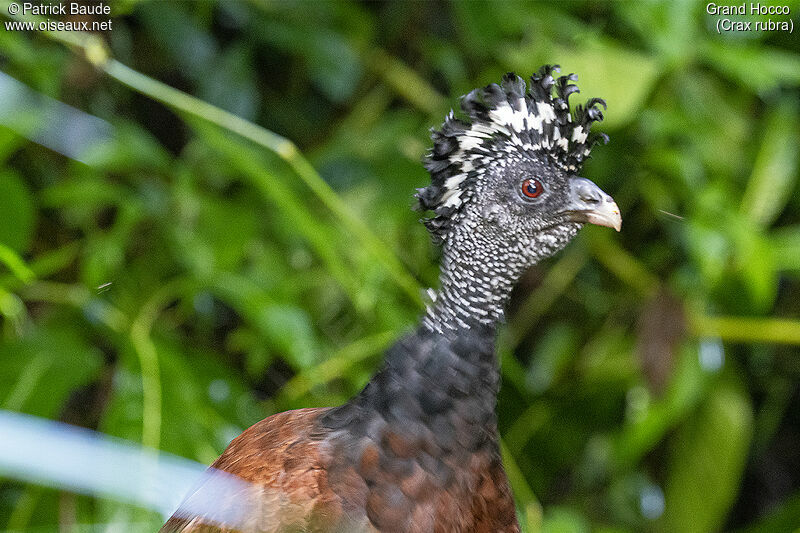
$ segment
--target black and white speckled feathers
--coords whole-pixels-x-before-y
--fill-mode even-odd
[[[531,77],[529,90],[522,78],[510,73],[504,76],[500,85],[494,84],[474,90],[462,98],[461,107],[469,120],[458,119],[451,110],[440,130],[432,130],[433,147],[424,164],[431,175],[431,185],[418,190],[417,197],[421,209],[434,211],[434,217],[424,221],[436,241],[443,241],[449,228],[460,219],[463,208],[473,197],[475,186],[492,160],[514,154],[533,159],[545,159],[567,172],[576,174],[598,140],[607,140],[605,134],[590,133],[592,123],[603,119],[604,100],[597,98],[589,99],[585,106],[577,105],[573,113],[569,104],[570,95],[580,90],[570,82],[577,81],[577,75],[572,74],[554,79],[551,73],[559,71],[558,65],[545,65]]]
[[[431,300],[423,321],[424,326],[435,331],[467,331],[478,324],[495,325],[503,319],[504,311],[513,287],[527,268],[541,260],[552,255],[566,246],[577,233],[582,224],[566,222],[529,235],[523,239],[513,231],[507,232],[487,224],[484,220],[468,215],[463,222],[453,229],[446,243],[442,259],[439,291],[429,290],[428,295]],[[514,219],[505,221],[513,226]]]

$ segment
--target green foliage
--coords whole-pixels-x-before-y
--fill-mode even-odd
[[[28,335],[2,345],[0,355],[3,361],[1,381],[3,392],[2,407],[9,410],[21,411],[39,416],[51,418],[57,417],[71,392],[97,379],[102,362],[102,355],[97,348],[91,346],[79,332],[71,328],[70,321],[74,316],[52,316]]]
[[[665,513],[662,519],[665,531],[703,532],[717,530],[722,526],[727,512],[735,496],[752,433],[752,417],[750,401],[740,386],[722,381],[708,396],[695,415],[677,430],[674,447],[667,460],[669,474],[665,486]]]
[[[29,247],[33,231],[35,212],[32,197],[26,185],[18,173],[6,170],[0,177],[0,195],[6,202],[0,222],[0,241],[11,250],[24,251]]]
[[[436,285],[436,253],[412,206],[412,193],[428,179],[419,162],[428,146],[427,129],[438,125],[459,96],[512,70],[526,76],[546,62],[580,75],[581,98],[606,97],[608,145],[597,149],[583,172],[615,197],[623,212],[623,233],[587,227],[563,253],[524,276],[498,343],[504,381],[498,408],[504,460],[528,532],[789,531],[800,527],[800,465],[797,461],[800,397],[800,195],[798,191],[800,48],[794,35],[777,32],[718,36],[703,4],[687,2],[544,3],[124,2],[112,4],[114,29],[103,37],[109,50],[83,34],[0,33],[0,407],[82,425],[208,463],[245,427],[278,410],[339,403],[359,390],[379,362],[382,350],[419,318],[421,288]],[[91,529],[115,522],[126,530],[152,530],[159,518],[129,506],[8,480],[0,482],[0,526],[13,530]]]

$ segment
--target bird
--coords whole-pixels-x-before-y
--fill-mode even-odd
[[[586,223],[621,229],[621,213],[614,199],[579,173],[594,146],[609,139],[605,134],[590,131],[592,124],[602,120],[607,103],[596,97],[572,109],[568,99],[578,90],[576,74],[554,77],[559,65],[544,65],[526,81],[513,73],[461,97],[458,117],[451,109],[440,129],[431,129],[432,148],[423,161],[431,177],[429,185],[416,190],[417,209],[430,213],[423,221],[441,251],[439,289],[428,289],[428,304],[416,328],[387,348],[382,366],[356,396],[336,407],[300,409],[271,415],[237,436],[211,467],[247,481],[247,490],[216,499],[220,505],[242,505],[237,524],[222,524],[180,506],[160,532],[380,532],[403,533],[520,532],[512,491],[501,460],[496,412],[500,376],[494,344],[513,287],[528,268],[564,248]],[[190,499],[204,491],[202,485]]]

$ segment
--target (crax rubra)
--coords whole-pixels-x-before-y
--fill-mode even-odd
[[[586,222],[620,229],[621,217],[614,200],[578,173],[593,145],[605,135],[589,134],[592,123],[603,119],[604,100],[594,98],[570,110],[569,96],[577,91],[575,75],[552,78],[557,67],[545,66],[532,76],[529,85],[513,74],[505,75],[501,83],[474,90],[460,100],[465,119],[449,114],[440,130],[432,132],[433,148],[425,161],[432,183],[416,193],[420,208],[434,213],[425,223],[442,249],[440,289],[429,292],[431,302],[416,331],[399,340],[386,352],[384,365],[354,399],[335,408],[304,409],[276,414],[252,426],[233,441],[213,466],[248,481],[250,489],[228,500],[249,505],[238,524],[221,525],[179,510],[161,531],[468,532],[519,532],[511,491],[499,455],[495,410],[499,376],[494,347],[495,332],[512,288],[526,268],[563,248]]]

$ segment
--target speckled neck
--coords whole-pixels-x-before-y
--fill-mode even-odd
[[[432,302],[422,322],[430,330],[439,332],[454,331],[470,328],[477,324],[495,326],[504,319],[504,310],[514,286],[526,269],[563,248],[576,234],[581,225],[569,223],[543,231],[526,240],[516,239],[512,241],[503,238],[505,232],[485,230],[479,226],[464,225],[456,229],[444,245],[441,266],[440,287],[438,291],[428,290]]]

